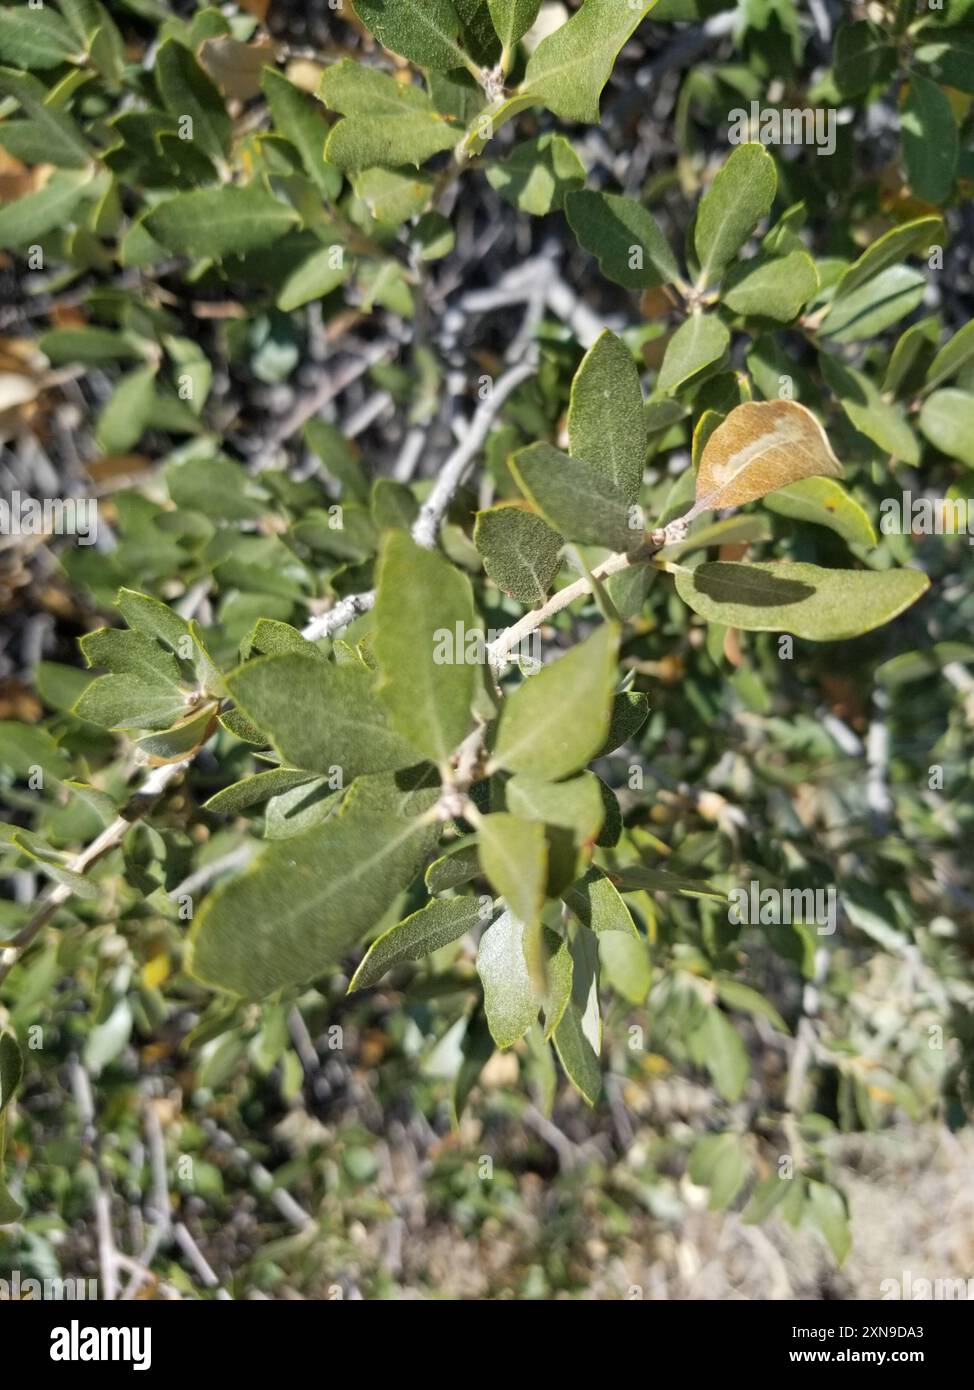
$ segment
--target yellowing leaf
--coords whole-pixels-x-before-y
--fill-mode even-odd
[[[819,422],[807,408],[793,401],[748,402],[735,408],[709,438],[701,458],[696,481],[695,504],[689,515],[693,516],[705,510],[738,506],[792,483],[811,476],[841,476],[841,467]]]

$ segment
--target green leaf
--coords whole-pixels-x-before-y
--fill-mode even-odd
[[[774,161],[761,144],[747,143],[738,146],[721,167],[699,205],[694,226],[694,246],[700,266],[699,284],[707,285],[720,278],[762,218],[769,213],[775,197],[777,179]]]
[[[117,592],[115,603],[129,627],[157,639],[177,653],[182,647],[187,636],[193,638],[189,623],[160,600],[134,590],[123,587]]]
[[[431,894],[437,894],[459,886],[478,876],[480,871],[479,857],[475,836],[467,836],[451,845],[442,855],[428,866],[424,876],[426,887]]]
[[[56,329],[42,335],[38,341],[39,347],[53,364],[60,365],[76,362],[95,363],[141,357],[140,347],[134,335],[97,327],[86,327],[77,329]],[[58,175],[57,178],[85,178],[78,175]]]
[[[236,815],[242,811],[298,786],[305,786],[311,781],[308,772],[287,767],[274,767],[246,778],[218,792],[204,803],[204,808],[212,813]]]
[[[565,781],[551,782],[542,777],[518,773],[510,779],[505,789],[506,803],[510,811],[520,817],[573,831],[579,843],[594,843],[603,822],[604,814],[599,779],[589,772],[584,772]]]
[[[375,648],[381,676],[378,692],[396,728],[425,755],[441,765],[447,762],[469,730],[478,666],[468,660],[467,637],[476,630],[472,592],[468,578],[441,556],[416,544],[405,531],[390,531],[384,538],[378,569]]]
[[[775,1171],[757,1184],[741,1217],[742,1224],[761,1224],[789,1192],[789,1180],[782,1177]]]
[[[315,182],[326,198],[336,198],[341,188],[341,174],[328,164],[324,156],[324,145],[331,130],[322,113],[313,105],[306,94],[273,68],[267,66],[262,75],[261,86],[271,111],[275,129],[290,141],[298,151],[305,171]]]
[[[632,917],[619,891],[604,871],[596,866],[591,866],[584,875],[562,893],[562,899],[583,925],[594,933],[618,932],[639,936]]]
[[[542,104],[563,120],[593,123],[599,121],[599,97],[610,76],[619,51],[652,8],[656,0],[637,0],[631,5],[625,0],[584,0],[582,6],[567,22],[541,42],[530,57],[518,95]]]
[[[54,173],[40,189],[26,194],[0,207],[0,249],[13,249],[37,242],[50,231],[70,224],[75,209],[83,198],[92,176],[86,171],[60,171]]]
[[[887,268],[899,262],[908,254],[919,253],[938,241],[943,234],[943,220],[938,216],[926,216],[894,227],[870,244],[854,262],[845,269],[836,287],[833,303],[837,302]]]
[[[75,716],[109,729],[168,729],[186,716],[188,708],[185,697],[179,689],[165,684],[151,685],[131,674],[108,674],[92,682],[84,691],[72,711]]]
[[[308,984],[339,959],[378,922],[398,894],[408,886],[439,831],[423,822],[421,813],[436,799],[436,790],[399,791],[390,777],[360,780],[348,793],[340,810],[319,826],[284,841],[272,843],[244,872],[207,896],[191,931],[191,965],[194,975],[206,984],[249,998],[260,998],[283,986]]]
[[[156,82],[165,107],[178,121],[188,117],[192,120],[191,140],[211,159],[220,161],[228,151],[232,135],[232,125],[219,90],[188,48],[173,37],[161,44],[156,57],[154,69]]]
[[[945,388],[934,392],[924,400],[919,417],[919,428],[927,440],[943,453],[974,468],[974,394],[954,388]]]
[[[572,384],[567,424],[570,454],[592,465],[623,493],[630,504],[636,501],[642,481],[648,441],[645,412],[638,370],[631,353],[624,343],[606,329],[585,355]]]
[[[954,376],[974,358],[974,319],[958,330],[937,353],[932,362],[926,375],[924,386],[925,392]]]
[[[428,95],[417,86],[398,82],[385,74],[345,59],[324,71],[319,90],[322,101],[346,117],[333,128],[324,151],[329,162],[343,170],[360,170],[379,164],[386,165],[419,164],[436,152],[450,148],[457,142],[460,132],[436,112]]]
[[[14,1199],[0,1177],[0,1226],[12,1224],[18,1221],[24,1213],[24,1207]]]
[[[361,466],[356,448],[347,442],[335,426],[318,419],[310,419],[303,429],[304,442],[319,458],[326,472],[340,486],[343,497],[348,495],[364,503],[369,498],[369,485]]]
[[[728,517],[701,527],[694,527],[683,541],[667,544],[659,554],[659,558],[675,559],[694,551],[716,545],[750,543],[770,539],[771,529],[766,519],[757,515],[738,515]]]
[[[481,818],[478,824],[478,843],[481,868],[497,894],[505,898],[508,906],[522,924],[533,925],[537,922],[544,900],[547,877],[547,846],[543,825],[500,811]]]
[[[362,774],[405,768],[419,761],[417,750],[392,727],[388,712],[376,693],[373,674],[361,666],[336,665],[297,653],[261,657],[240,667],[226,679],[230,694],[248,719],[267,736],[288,767],[327,774],[340,767],[346,784]]]
[[[376,220],[395,227],[423,212],[429,204],[434,186],[433,177],[420,171],[375,167],[361,170],[351,178],[355,192]]]
[[[286,840],[320,825],[334,814],[341,805],[343,793],[330,785],[330,778],[312,778],[303,784],[275,794],[268,799],[265,812],[264,833],[267,840]]]
[[[479,1006],[469,1020],[461,1042],[461,1062],[454,1080],[452,1103],[454,1124],[458,1125],[468,1100],[487,1063],[494,1053],[495,1047],[484,1012]]]
[[[598,995],[599,964],[597,938],[584,929],[577,932],[570,943],[572,963],[572,981],[571,996],[553,1037],[556,1052],[570,1082],[588,1104],[594,1106],[601,1089],[601,1067],[600,1062],[602,1026]]]
[[[602,978],[609,988],[632,1004],[645,1004],[646,996],[653,981],[653,971],[645,941],[633,935],[625,935],[618,931],[608,931],[599,940],[599,964],[602,969]]]
[[[901,409],[883,400],[878,389],[865,373],[839,363],[835,358],[823,353],[819,358],[823,375],[827,384],[837,397],[853,425],[887,453],[908,463],[915,464],[919,461],[918,443]]]
[[[823,1235],[837,1263],[842,1265],[851,1248],[851,1236],[845,1199],[839,1190],[824,1183],[810,1180],[808,1184],[808,1217]]]
[[[760,256],[732,268],[724,278],[721,290],[721,302],[735,314],[771,319],[781,323],[788,323],[794,320],[818,290],[818,275],[812,258],[804,250],[793,250],[784,255],[766,258]]]
[[[840,25],[836,34],[833,62],[833,77],[842,98],[857,97],[878,82],[888,82],[896,66],[896,50],[888,34],[867,21],[859,21]]]
[[[513,771],[532,774],[555,781],[583,767],[601,748],[608,730],[612,691],[615,680],[619,635],[617,627],[605,623],[579,645],[523,682],[503,703],[494,755],[494,762]]]
[[[627,691],[614,696],[611,713],[609,729],[605,741],[596,756],[601,757],[628,743],[645,722],[649,713],[649,705],[647,696],[641,692]]]
[[[460,26],[459,18],[450,0],[354,0],[354,8],[359,17],[384,47],[419,65],[439,70],[448,70],[467,64],[466,56],[456,41]]]
[[[259,181],[244,186],[230,185],[181,193],[157,206],[144,220],[151,235],[170,250],[185,255],[219,260],[229,256],[242,254],[278,240],[299,219],[295,210],[278,200]]]
[[[102,667],[111,672],[131,674],[150,684],[177,686],[181,675],[179,664],[173,652],[142,631],[101,628],[82,637],[79,644],[89,667]]]
[[[417,912],[399,922],[377,938],[363,958],[348,987],[348,993],[374,985],[389,971],[403,962],[418,960],[457,940],[485,922],[483,902],[474,896],[433,901]]]
[[[15,1037],[10,1032],[2,1032],[0,1036],[0,1116],[13,1098],[21,1083],[23,1075],[23,1059],[19,1045]]]
[[[66,167],[84,167],[94,156],[74,121],[67,114],[48,103],[49,90],[40,82],[31,76],[4,68],[0,72],[0,95],[14,98],[26,116],[32,120],[38,132],[44,135],[48,148],[48,161]]]
[[[724,899],[726,895],[705,881],[682,876],[666,870],[651,868],[638,864],[630,864],[611,872],[610,879],[621,893],[642,891],[655,892],[664,892],[686,897]]]
[[[962,30],[955,30],[941,42],[925,42],[916,47],[913,54],[916,61],[929,65],[930,76],[942,86],[952,87],[969,94],[974,94],[974,33]],[[928,34],[934,31],[927,29]]]
[[[694,1036],[694,1045],[711,1076],[718,1091],[725,1100],[732,1103],[741,1099],[750,1071],[747,1053],[740,1035],[718,1008],[712,1007],[707,1010],[703,1024]]]
[[[341,247],[325,246],[305,260],[287,277],[278,295],[277,307],[284,312],[288,312],[309,302],[323,298],[347,279],[352,265],[346,261]]]
[[[27,779],[35,764],[59,778],[69,775],[70,767],[65,752],[60,749],[57,740],[45,729],[12,720],[0,720],[0,762],[18,778]]]
[[[714,314],[694,312],[674,333],[667,346],[656,384],[657,390],[669,394],[695,377],[705,369],[722,360],[730,347],[730,334],[723,322]]]
[[[510,468],[523,492],[555,530],[570,540],[606,546],[614,550],[626,550],[642,539],[642,531],[630,528],[630,513],[627,495],[606,477],[605,472],[594,464],[569,457],[548,443],[536,443],[518,452],[510,461]]]
[[[541,7],[541,0],[487,0],[491,20],[505,52],[510,52],[514,46],[534,24]]]
[[[740,1136],[730,1133],[705,1135],[697,1141],[689,1157],[687,1173],[693,1183],[708,1188],[710,1193],[709,1210],[722,1210],[731,1204],[746,1180],[748,1169],[747,1155]]]
[[[730,978],[718,978],[715,982],[719,998],[732,1009],[765,1018],[783,1033],[790,1033],[789,1027],[767,997],[746,984]]]
[[[537,216],[543,216],[564,206],[566,195],[582,188],[585,180],[585,168],[569,141],[560,134],[550,132],[517,145],[506,160],[491,164],[487,170],[488,183],[515,209]]]
[[[562,538],[540,516],[516,505],[502,504],[477,513],[473,542],[482,557],[487,574],[499,588],[521,602],[531,604],[542,601],[547,595],[560,565]]]
[[[501,914],[483,933],[480,939],[476,967],[483,987],[485,1011],[491,1034],[498,1047],[509,1048],[519,1041],[537,1019],[541,1003],[525,959],[525,926],[511,909]]]
[[[680,280],[679,266],[664,234],[649,211],[632,198],[587,190],[568,193],[565,199],[566,216],[579,244],[597,258],[602,274],[623,287],[640,289]]]
[[[881,332],[913,311],[922,301],[926,288],[926,277],[919,271],[904,265],[894,265],[886,269],[833,303],[820,331],[822,336],[839,343],[857,342]]]
[[[96,428],[96,439],[99,446],[106,454],[124,454],[134,447],[148,426],[155,397],[155,367],[148,367],[136,370],[120,378],[109,400],[100,413]]]
[[[974,663],[974,646],[954,642],[937,643],[925,650],[901,653],[876,667],[875,678],[881,685],[893,689],[939,672],[947,665],[954,662]]]
[[[48,8],[22,6],[12,9],[0,9],[0,61],[17,69],[40,70],[58,67],[67,62],[78,62],[82,57],[81,46],[63,20]]]
[[[867,514],[857,501],[835,480],[827,477],[813,477],[800,480],[770,493],[763,501],[770,510],[785,516],[829,527],[851,544],[871,547],[876,544],[876,534]]]
[[[153,765],[175,761],[194,755],[213,730],[218,706],[215,702],[208,702],[162,732],[149,734],[138,739],[135,745],[137,753]]]
[[[833,641],[858,636],[892,620],[915,602],[929,587],[929,578],[919,570],[907,569],[880,572],[829,570],[805,563],[776,562],[745,565],[716,561],[676,575],[676,590],[692,610],[712,622],[751,631],[784,631],[812,641]]]
[[[935,356],[940,333],[940,321],[936,315],[929,315],[909,326],[899,338],[888,360],[882,384],[883,393],[909,399],[921,390],[925,373],[929,368]]]
[[[914,195],[926,202],[938,204],[945,202],[951,194],[956,174],[959,149],[958,130],[949,100],[942,88],[928,78],[914,72],[910,78],[909,93],[902,109],[900,123],[904,155],[910,187]]]

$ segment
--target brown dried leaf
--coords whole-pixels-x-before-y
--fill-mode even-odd
[[[697,476],[694,515],[704,510],[737,506],[759,498],[779,488],[811,476],[841,476],[841,466],[832,451],[826,433],[812,412],[795,401],[748,402],[733,409],[709,438],[703,450]]]

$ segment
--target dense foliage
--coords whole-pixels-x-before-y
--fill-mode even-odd
[[[11,644],[0,753],[8,816],[0,835],[10,894],[0,901],[0,1101],[9,1133],[0,1211],[25,1259],[50,1260],[92,1193],[147,1193],[156,1243],[115,1260],[137,1282],[168,1245],[172,1215],[152,1163],[123,1155],[166,1110],[172,1186],[202,1224],[234,1206],[211,1147],[228,1129],[267,1158],[265,1122],[318,1105],[331,1058],[430,1113],[439,1131],[527,1094],[534,1116],[640,1096],[673,1070],[707,1082],[709,1109],[640,1174],[645,1191],[676,1160],[712,1203],[813,1227],[841,1263],[850,1243],[846,1199],[829,1166],[834,1133],[939,1117],[961,1126],[972,1088],[971,911],[960,847],[971,826],[972,696],[966,482],[974,465],[974,326],[971,322],[974,4],[870,3],[833,29],[788,0],[583,0],[363,0],[327,7],[299,38],[267,4],[171,9],[160,0],[60,0],[0,8],[0,247],[5,248],[1,394]],[[374,1172],[368,1144],[301,1131],[275,1177],[279,1212],[307,1237],[309,1208]],[[44,1099],[70,1075],[78,1112],[61,1138],[48,1132]],[[271,1289],[295,1252],[279,1241],[258,1279]],[[57,523],[33,526],[28,501],[58,494]]]

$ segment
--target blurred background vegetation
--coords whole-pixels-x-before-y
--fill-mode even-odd
[[[636,748],[606,762],[619,789],[638,765],[645,789],[621,797],[633,835],[669,848],[676,869],[838,887],[844,918],[834,940],[797,926],[733,931],[716,909],[640,896],[635,907],[650,946],[641,974],[622,961],[605,1031],[606,1096],[592,1112],[528,1051],[493,1055],[456,1127],[450,1098],[458,1060],[454,1022],[475,970],[462,945],[361,995],[345,997],[349,968],[288,1004],[227,1010],[183,974],[179,894],[239,864],[240,828],[200,805],[251,765],[248,749],[225,736],[126,840],[123,867],[37,944],[0,987],[0,1018],[25,1044],[26,1078],[9,1120],[6,1178],[28,1214],[0,1232],[0,1274],[104,1276],[98,1233],[112,1232],[121,1289],[140,1297],[400,1298],[877,1298],[884,1277],[974,1275],[974,1147],[967,1124],[974,1064],[970,853],[974,603],[967,536],[882,536],[873,563],[920,565],[932,591],[896,624],[846,645],[802,644],[782,663],[772,636],[709,635],[661,585],[650,591],[624,655],[653,708]],[[503,488],[510,448],[556,432],[590,323],[615,323],[655,373],[666,338],[665,307],[601,280],[560,217],[515,212],[486,178],[470,177],[446,208],[456,240],[446,257],[426,260],[410,226],[395,233],[419,286],[380,276],[288,312],[276,307],[276,246],[221,269],[119,250],[146,195],[146,173],[121,162],[94,225],[67,228],[43,271],[29,271],[22,246],[0,254],[0,363],[9,385],[0,415],[3,491],[99,497],[100,544],[5,536],[0,551],[0,783],[11,819],[66,850],[88,842],[102,822],[81,797],[33,793],[29,768],[124,788],[133,767],[112,738],[68,713],[85,682],[76,639],[107,621],[120,582],[192,608],[225,663],[259,616],[301,624],[318,602],[363,588],[375,527],[405,505],[399,483],[450,447],[454,377],[494,371],[523,325],[525,296],[496,290],[539,257],[552,269],[552,289],[532,325],[543,347],[540,376],[516,395],[485,453],[489,486]],[[862,83],[850,22],[895,34],[903,6],[663,0],[623,53],[603,98],[601,125],[569,131],[593,185],[643,198],[678,245],[701,187],[725,155],[728,111],[749,101],[842,104],[837,155],[777,151],[782,207],[804,198],[815,254],[850,259],[897,220],[939,209],[949,228],[943,259],[910,317],[883,322],[862,351],[880,369],[905,328],[930,314],[949,333],[969,322],[974,296],[970,69],[950,69],[945,83],[960,142],[955,185],[937,207],[912,190],[899,129],[902,38]],[[96,131],[125,111],[148,80],[162,35],[231,35],[312,91],[322,67],[348,55],[392,67],[349,10],[268,0],[208,9],[153,0],[109,1],[130,83],[105,78],[103,49],[62,72],[95,70],[79,110]],[[807,1110],[788,1138],[847,1199],[852,1250],[844,1220],[745,1222],[745,1197],[775,1166],[801,1017],[814,1029]],[[926,448],[920,471],[899,466],[891,489],[886,454],[845,420],[829,436],[869,517],[900,486],[963,497],[969,462]],[[728,994],[738,1040],[707,1060],[686,1047],[695,994],[683,982],[743,970],[757,994]],[[162,369],[144,431],[131,440],[115,396],[133,334],[155,346]],[[659,514],[688,463],[688,421],[658,434],[649,476]],[[830,564],[845,552],[832,532],[779,516],[773,521],[792,558]],[[24,923],[43,871],[18,859],[2,884],[0,938]],[[0,195],[7,204],[40,186],[37,162],[4,141],[0,125]],[[267,112],[258,87],[234,71],[218,79],[241,130],[259,130]],[[797,332],[740,367],[804,377],[812,349]],[[361,501],[362,534],[328,535],[301,515],[338,497]],[[476,566],[463,523],[483,493],[476,481],[458,499],[443,539],[451,558]],[[732,1135],[721,1184],[692,1163],[703,1137]],[[970,60],[974,6],[954,3],[942,15]],[[199,416],[174,394],[180,369],[197,374],[206,404]],[[107,336],[77,372],[70,334],[96,326]],[[519,138],[553,127],[544,113],[527,114]],[[18,68],[2,8],[0,56]],[[498,627],[518,612],[499,596]]]

